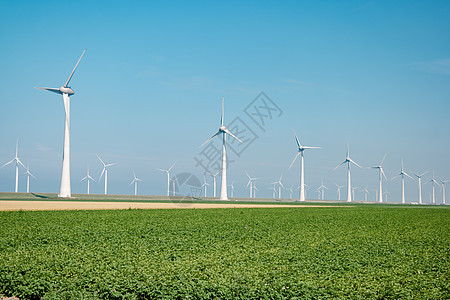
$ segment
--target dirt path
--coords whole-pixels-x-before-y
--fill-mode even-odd
[[[338,207],[336,206],[314,205],[304,205],[298,206],[294,205],[246,204],[239,204],[227,203],[219,204],[197,203],[173,203],[169,202],[163,203],[149,203],[127,202],[87,202],[65,201],[0,201],[0,211],[23,210],[90,210],[113,209],[178,209],[182,208],[193,209],[224,208],[255,208],[262,207],[266,208],[287,207]]]

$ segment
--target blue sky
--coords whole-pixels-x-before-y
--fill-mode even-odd
[[[239,117],[259,136],[239,157],[230,152],[229,182],[234,181],[237,196],[247,196],[245,170],[259,179],[257,196],[271,196],[270,184],[283,174],[285,186],[297,185],[299,164],[288,170],[296,148],[291,128],[295,129],[302,143],[323,148],[305,153],[306,182],[314,191],[323,181],[329,188],[325,198],[336,198],[335,183],[346,184],[346,169],[331,170],[345,159],[347,142],[353,159],[364,166],[376,165],[386,152],[385,171],[390,179],[398,173],[403,159],[407,173],[435,170],[437,178],[450,179],[449,139],[450,119],[450,1],[340,1],[228,2],[224,3],[127,1],[120,2],[82,1],[12,1],[0,3],[0,164],[13,159],[16,141],[19,137],[21,159],[38,179],[30,183],[33,192],[59,192],[64,112],[61,96],[32,88],[36,86],[58,87],[63,85],[84,48],[88,48],[70,84],[76,93],[71,98],[71,130],[72,192],[85,192],[85,183],[79,183],[89,164],[93,177],[99,179],[101,168],[96,152],[107,162],[118,162],[109,173],[109,193],[131,194],[132,169],[143,181],[139,188],[141,194],[165,194],[165,176],[155,168],[167,168],[176,160],[175,173],[190,172],[201,178],[203,169],[195,166],[195,159],[202,150],[197,147],[216,131],[219,124],[221,99],[225,97],[225,124]],[[264,132],[243,111],[263,90],[284,113],[268,122]],[[378,176],[375,170],[353,168],[354,186],[376,189]],[[8,166],[0,170],[0,191],[12,191],[14,187],[14,167]],[[392,201],[400,201],[400,180],[385,183]],[[407,180],[407,201],[417,201],[417,181]],[[91,192],[103,193],[102,182],[91,185]],[[426,201],[432,187],[428,184],[423,186]],[[21,177],[19,190],[25,191],[25,178]],[[356,198],[363,199],[363,193],[357,192]],[[376,198],[372,191],[368,198]]]

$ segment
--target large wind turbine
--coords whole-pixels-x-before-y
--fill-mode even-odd
[[[382,197],[383,193],[382,192],[382,181],[383,175],[387,181],[387,178],[384,172],[382,167],[382,163],[383,163],[386,156],[386,154],[385,154],[379,165],[371,167],[371,168],[380,170],[379,171],[379,194],[378,192],[379,198],[379,202],[381,203],[383,202]]]
[[[100,181],[104,173],[105,175],[105,187],[104,194],[107,194],[107,189],[108,173],[108,169],[109,167],[117,164],[118,163],[105,164],[97,154],[98,159],[99,159],[103,166],[103,169],[100,176],[99,181]]]
[[[404,176],[406,176],[412,179],[413,179],[412,177],[405,172],[404,173],[403,163],[403,159],[402,161],[401,172],[397,175],[392,178],[393,179],[397,178],[397,177],[401,176],[401,186],[402,192],[401,190],[402,196],[402,202],[400,203],[404,204],[406,203],[405,196],[405,187]]]
[[[199,147],[201,147],[215,137],[221,134],[222,134],[222,170],[221,187],[221,191],[220,200],[228,200],[227,193],[226,172],[227,168],[226,163],[226,136],[227,134],[234,138],[240,142],[243,143],[240,139],[230,132],[224,125],[224,98],[222,98],[222,105],[221,124],[217,132],[207,140]]]
[[[90,175],[89,172],[89,166],[87,169],[87,175],[79,181],[81,182],[85,180],[87,181],[87,194],[90,194],[90,180],[95,181]]]
[[[309,149],[320,149],[320,147],[316,147],[302,146],[299,141],[298,137],[297,137],[295,132],[292,128],[295,137],[298,148],[298,150],[289,168],[290,169],[295,161],[299,155],[301,155],[300,180],[300,194],[299,201],[305,201],[305,190],[304,185],[305,187],[304,180],[304,153],[303,155],[304,150]]]
[[[352,160],[349,155],[349,147],[348,145],[347,151],[347,155],[345,160],[339,165],[332,170],[335,170],[342,165],[347,163],[347,202],[351,202],[352,201],[352,197],[351,180],[350,166],[352,163],[361,168],[361,166]]]
[[[133,174],[134,178],[133,179],[129,185],[130,187],[134,182],[134,191],[135,189],[134,194],[136,197],[137,193],[137,187],[138,181],[142,181],[142,180],[136,177],[134,170],[133,169]]]
[[[23,174],[27,176],[27,188],[26,192],[29,193],[29,186],[30,180],[30,176],[36,179],[36,178],[30,171],[30,169],[29,164],[27,168],[26,167],[26,172]],[[444,192],[445,194],[445,190],[444,188]],[[445,204],[445,201],[444,202]]]
[[[167,196],[170,196],[170,172],[173,167],[174,167],[175,163],[174,162],[168,170],[160,169],[156,169],[158,170],[166,173],[167,175]]]
[[[414,173],[414,174],[418,179],[418,203],[421,204],[422,204],[422,198],[421,181],[422,177],[430,171],[427,171],[421,174],[418,174]]]
[[[15,162],[15,170],[16,168],[15,177],[15,191],[17,194],[18,190],[18,179],[19,173],[18,175],[19,169],[19,165],[23,167],[25,169],[27,169],[20,160],[18,156],[18,140],[17,138],[16,145],[16,150],[15,157],[10,161],[5,164],[0,168],[2,168],[14,162]]]
[[[80,57],[73,70],[66,82],[62,87],[58,88],[35,87],[38,89],[46,90],[52,92],[63,95],[63,100],[65,111],[65,124],[64,145],[63,149],[62,170],[60,190],[58,197],[66,198],[71,197],[70,168],[70,96],[74,94],[74,92],[69,85],[69,83],[74,73],[86,50],[86,48]]]

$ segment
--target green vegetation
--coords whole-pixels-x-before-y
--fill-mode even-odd
[[[446,298],[450,295],[449,264],[449,223],[450,209],[443,207],[391,206],[359,205],[354,207],[334,208],[269,208],[247,209],[75,211],[28,211],[0,212],[0,295],[31,299],[96,299],[146,299],[163,298],[174,299],[235,298],[250,299],[273,298],[346,298],[375,299],[386,298],[433,299]]]

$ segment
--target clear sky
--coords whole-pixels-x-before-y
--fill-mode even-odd
[[[287,170],[296,152],[293,127],[303,144],[324,148],[305,152],[306,183],[311,187],[307,197],[317,197],[315,190],[323,180],[328,188],[324,198],[336,199],[336,184],[346,185],[346,168],[329,171],[345,159],[348,142],[352,159],[364,166],[374,166],[387,153],[384,168],[389,180],[399,172],[402,158],[408,173],[434,170],[437,178],[450,179],[450,1],[244,1],[228,1],[219,3],[188,1],[78,1],[3,1],[0,6],[0,161],[2,165],[14,157],[16,139],[19,138],[19,156],[37,178],[31,180],[31,192],[59,192],[64,125],[64,110],[61,96],[32,88],[36,86],[59,87],[64,84],[84,48],[88,48],[70,84],[76,93],[71,98],[71,170],[73,194],[85,192],[87,184],[79,182],[89,165],[93,177],[98,181],[102,168],[96,152],[108,163],[119,163],[109,171],[109,193],[132,194],[133,169],[143,181],[138,188],[140,194],[166,194],[166,176],[155,168],[167,168],[175,161],[174,173],[190,172],[202,179],[202,168],[196,165],[195,158],[202,157],[200,145],[217,130],[220,120],[221,97],[225,97],[225,125],[236,119],[253,131],[255,140],[238,155],[230,150],[229,183],[234,182],[236,196],[247,196],[245,170],[257,178],[258,196],[271,196],[270,184],[282,174],[284,186],[299,185],[299,163]],[[245,113],[260,92],[264,92],[281,110],[261,128]],[[354,186],[370,189],[369,199],[374,199],[378,180],[377,170],[353,168],[352,179]],[[14,167],[10,165],[0,169],[0,191],[14,191]],[[400,201],[400,180],[385,182],[391,201]],[[407,201],[417,201],[417,180],[406,179]],[[91,184],[91,192],[103,193],[103,182]],[[431,184],[423,185],[424,201],[430,200]],[[25,192],[25,177],[21,176],[19,189]],[[356,199],[362,200],[364,194],[357,190]],[[436,200],[443,200],[440,188]]]

